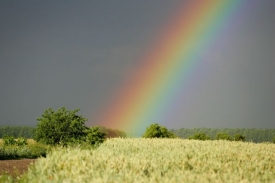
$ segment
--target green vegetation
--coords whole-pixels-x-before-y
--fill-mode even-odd
[[[216,140],[232,140],[232,139],[228,133],[224,132],[219,132],[216,136]]]
[[[24,138],[20,138],[16,139],[11,136],[5,136],[0,143],[0,159],[40,158],[33,164],[25,174],[17,178],[13,178],[8,175],[0,175],[0,181],[7,182],[118,182],[269,182],[275,179],[275,162],[273,149],[275,148],[275,144],[269,143],[258,144],[245,142],[245,136],[239,133],[235,134],[233,139],[226,131],[221,131],[215,135],[217,140],[210,141],[210,136],[203,132],[196,133],[187,140],[176,138],[174,134],[165,127],[158,124],[152,124],[146,130],[142,138],[133,139],[127,138],[106,138],[107,133],[110,132],[114,135],[124,135],[123,132],[102,127],[94,127],[88,128],[84,126],[84,122],[82,117],[75,114],[76,110],[71,112],[63,108],[56,112],[49,110],[44,113],[38,125],[41,129],[35,129],[35,137],[37,132],[41,132],[43,128],[55,129],[52,125],[56,125],[57,130],[53,130],[48,134],[44,134],[45,139],[41,140],[43,144],[34,142],[30,143]],[[55,132],[61,137],[54,139],[53,137]],[[81,119],[77,122],[73,119]],[[73,130],[74,127],[81,130]],[[75,134],[66,136],[63,134]],[[74,125],[70,124],[74,121]]]
[[[0,143],[0,160],[20,159],[25,158],[32,158],[45,157],[47,153],[51,148],[50,146],[44,145],[39,143],[19,144],[17,143],[13,144],[9,144],[7,145],[3,139],[4,143]]]
[[[0,126],[0,138],[3,138],[5,136],[12,136],[16,138],[20,137],[29,138],[33,138],[33,131],[34,127],[22,126]]]
[[[174,138],[177,136],[171,132],[167,130],[167,128],[158,124],[153,124],[148,127],[147,128],[143,136],[145,138]]]
[[[234,139],[234,141],[243,141],[244,143],[245,139],[245,136],[244,136],[240,134],[235,134]]]
[[[87,131],[86,140],[88,143],[89,144],[95,146],[97,146],[104,142],[106,134],[106,133],[101,131],[99,127],[92,127],[88,130]]]
[[[210,140],[210,137],[208,136],[204,133],[197,133],[192,136],[188,138],[190,139],[197,140]]]
[[[242,135],[244,138],[245,136],[244,141],[251,142],[257,142],[255,143],[264,142],[273,142],[273,138],[275,137],[275,129],[244,129],[238,128],[234,129],[224,128],[220,129],[216,128],[198,128],[190,129],[183,128],[179,129],[172,129],[171,132],[173,132],[177,137],[184,138],[188,138],[192,136],[197,133],[204,133],[212,139],[215,139],[217,134],[221,132],[223,133],[224,132],[229,134],[232,139],[232,140],[236,140],[235,137],[236,134]],[[15,138],[22,137],[29,138],[33,138],[33,133],[34,127],[18,126],[0,126],[0,138],[2,138],[7,135],[10,136],[14,136]],[[101,131],[106,133],[106,138],[125,137],[126,137],[126,133],[122,131],[120,131],[116,129],[112,129],[100,126],[99,127]]]
[[[226,133],[232,137],[234,138],[235,134],[239,134],[243,136],[245,141],[250,142],[260,143],[261,142],[272,142],[275,135],[275,129],[247,129],[235,128],[237,129],[224,128],[218,129],[220,128],[196,128],[192,129],[182,128],[180,129],[172,129],[171,131],[179,137],[184,138],[188,138],[192,136],[197,133],[204,133],[212,139],[215,139],[217,134],[220,133]]]
[[[42,115],[42,117],[37,119],[39,122],[36,127],[34,131],[34,139],[38,142],[39,142],[51,145],[61,144],[65,144],[70,143],[75,141],[79,141],[84,139],[86,135],[85,131],[88,129],[84,124],[87,119],[84,118],[76,114],[79,110],[79,109],[74,110],[70,111],[63,107],[63,108],[59,109],[55,112],[52,108],[46,109]]]
[[[16,143],[16,141],[14,137],[12,136],[4,136],[3,141],[5,146],[6,145],[15,145]]]
[[[141,138],[134,139],[124,138],[108,139],[96,149],[90,150],[84,150],[77,148],[59,148],[48,154],[46,158],[40,158],[30,167],[28,172],[21,178],[21,182],[125,182],[145,182],[152,183],[161,182],[165,183],[182,182],[267,182],[271,182],[275,180],[275,160],[274,152],[275,144],[267,143],[258,144],[245,142],[227,141],[222,140],[218,141],[200,141],[177,139],[161,139],[153,138],[149,139]]]
[[[39,122],[34,130],[34,139],[39,142],[50,145],[63,145],[68,146],[66,145],[73,146],[78,145],[87,146],[87,144],[97,146],[102,143],[105,139],[106,133],[98,127],[93,127],[89,128],[85,126],[86,119],[81,116],[76,114],[80,110],[78,109],[70,111],[63,107],[63,108],[59,109],[56,111],[50,108],[45,111],[41,118],[37,119]]]
[[[100,131],[104,132],[106,134],[105,137],[108,138],[116,138],[120,137],[124,138],[127,137],[126,133],[122,131],[116,129],[106,128],[108,127],[99,126]]]
[[[20,146],[27,145],[27,139],[22,137],[17,138],[19,139],[15,139],[15,137],[11,136],[4,136],[3,141],[5,146],[6,145],[15,145]]]

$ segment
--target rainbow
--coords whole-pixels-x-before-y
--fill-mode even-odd
[[[169,107],[174,105],[185,86],[185,82],[190,74],[194,70],[201,60],[198,56],[219,36],[223,28],[241,5],[244,1],[236,0],[191,0],[185,2],[177,13],[172,18],[165,27],[164,31],[159,36],[156,43],[151,52],[140,61],[140,66],[133,75],[126,83],[124,87],[119,90],[118,95],[114,96],[113,101],[107,103],[107,107],[100,111],[100,115],[97,120],[97,125],[106,126],[112,128],[124,130],[131,133],[135,131],[140,134],[144,132],[146,126],[156,122],[166,115]]]

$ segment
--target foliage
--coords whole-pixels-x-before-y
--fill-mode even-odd
[[[28,143],[26,138],[20,137],[17,139],[17,145],[20,146],[27,145]]]
[[[92,146],[98,145],[104,142],[106,134],[106,132],[102,132],[99,127],[95,126],[96,127],[92,127],[86,131],[87,135],[86,136],[86,140],[89,144],[94,145]]]
[[[245,139],[245,136],[244,136],[240,134],[235,134],[234,137],[234,141],[243,141],[244,143]]]
[[[231,140],[231,138],[228,133],[224,132],[221,132],[216,135],[216,140]]]
[[[12,136],[4,136],[3,141],[4,141],[4,145],[15,145],[16,143],[16,141],[14,137]]]
[[[158,124],[153,124],[148,127],[147,128],[143,136],[145,138],[175,138],[176,136],[171,131],[167,130],[167,128]]]
[[[35,144],[30,144],[22,146],[14,145],[7,145],[9,146],[4,145],[0,145],[0,160],[14,159],[31,158],[37,158],[42,156],[45,157],[47,153],[50,149],[50,146],[45,145],[37,143]]]
[[[273,143],[275,143],[275,135],[273,138]]]
[[[99,128],[102,132],[106,133],[106,136],[104,137],[109,138],[117,138],[119,137],[126,138],[127,136],[125,132],[115,129],[107,128],[108,127],[99,126]]]
[[[80,110],[78,109],[71,111],[69,111],[64,107],[55,111],[52,108],[46,109],[42,115],[42,117],[37,119],[39,122],[34,130],[34,139],[39,142],[52,145],[57,144],[66,144],[72,142],[76,140],[80,140],[85,138],[87,127],[84,124],[87,119],[84,118],[79,115],[75,114]]]
[[[25,175],[24,182],[126,182],[147,182],[149,183],[158,182],[168,183],[179,182],[273,182],[275,178],[274,144],[259,144],[230,141],[193,141],[181,139],[152,139],[138,138],[136,139],[122,138],[107,139],[99,148],[92,150],[82,150],[78,148],[58,148],[47,155],[47,157],[38,159]]]
[[[197,140],[210,140],[210,137],[208,136],[204,133],[197,133],[192,136],[188,138],[190,139]]]
[[[0,138],[3,138],[5,136],[14,136],[16,138],[20,137],[29,138],[33,138],[33,131],[34,127],[24,126],[0,126]]]
[[[192,129],[183,128],[179,129],[172,129],[171,131],[179,137],[183,138],[187,138],[191,136],[196,133],[200,133],[201,132],[207,134],[211,139],[215,139],[217,133],[225,132],[232,136],[233,138],[234,134],[243,134],[241,135],[245,136],[245,141],[252,142],[250,141],[258,143],[261,142],[272,142],[273,138],[275,135],[275,129],[263,129],[243,128],[194,128]]]
[[[15,145],[19,146],[23,146],[28,144],[27,141],[27,139],[22,137],[17,138],[19,139],[14,139],[16,138],[12,136],[4,136],[3,141],[5,146]]]

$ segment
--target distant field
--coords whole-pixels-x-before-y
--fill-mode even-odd
[[[275,182],[275,144],[265,143],[260,144],[224,141],[204,141],[173,139],[141,139],[109,139],[97,149],[93,150],[82,150],[77,148],[69,149],[59,149],[54,151],[45,158],[38,159],[33,167],[31,167],[25,177],[28,182],[45,182],[49,181],[56,182],[145,182],[168,182],[230,182],[234,183],[239,182]]]

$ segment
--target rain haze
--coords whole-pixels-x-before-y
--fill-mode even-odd
[[[152,48],[158,36],[167,23],[183,3],[175,0],[144,0],[90,1],[86,0],[74,1],[40,1],[28,0],[24,1],[2,0],[0,6],[0,125],[12,125],[36,126],[36,119],[48,108],[58,109],[64,106],[69,110],[80,108],[79,114],[88,119],[87,125],[101,125],[96,122],[97,115],[123,86],[141,60]],[[195,128],[199,127],[216,128],[275,128],[275,31],[274,0],[251,0],[249,6],[240,8],[239,16],[235,17],[230,23],[231,28],[224,31],[224,36],[219,36],[217,40],[213,41],[211,49],[201,54],[204,63],[197,66],[190,77],[184,94],[185,98],[182,103],[170,107],[170,116],[160,122],[170,128]]]

